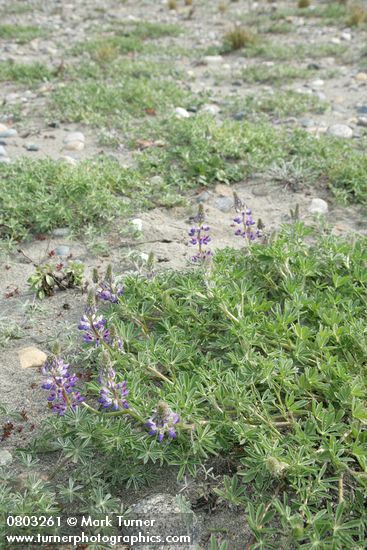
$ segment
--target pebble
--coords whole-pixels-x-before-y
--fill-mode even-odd
[[[207,104],[203,106],[202,111],[207,112],[213,115],[213,116],[217,115],[220,111],[220,107],[218,105],[214,104]]]
[[[53,236],[56,237],[65,237],[69,235],[70,233],[70,228],[66,227],[62,227],[64,228],[55,228],[52,233]]]
[[[33,143],[26,143],[25,146],[24,146],[27,151],[34,152],[39,151],[39,146]]]
[[[233,210],[233,199],[229,197],[223,196],[219,196],[221,197],[217,197],[214,201],[214,206],[219,210],[223,212],[229,212],[232,208]]]
[[[341,41],[339,38],[335,37],[334,37],[329,41],[333,44],[337,45],[341,43]]]
[[[315,80],[311,82],[311,87],[314,88],[321,88],[323,87],[325,83],[324,80],[320,79],[315,79]]]
[[[6,127],[5,125],[0,124],[0,138],[6,138],[13,137],[17,136],[17,132],[15,129]]]
[[[66,136],[63,141],[64,145],[63,149],[75,151],[80,151],[84,149],[85,145],[85,137],[83,133],[79,132],[72,132]]]
[[[363,72],[358,72],[355,78],[358,81],[362,82],[366,82],[367,80],[367,73]]]
[[[308,212],[314,214],[326,214],[328,211],[328,206],[327,202],[322,199],[318,198],[313,198],[311,202],[311,204],[308,209]]]
[[[307,128],[315,126],[315,122],[314,120],[305,118],[301,120],[301,125],[306,128]]]
[[[352,37],[351,33],[347,32],[343,32],[340,36],[342,40],[347,41],[351,41]]]
[[[246,114],[243,112],[237,112],[239,113],[235,113],[232,117],[234,120],[241,121],[245,119],[246,118]]]
[[[190,113],[185,109],[181,107],[176,107],[175,110],[176,115],[180,118],[188,118],[190,117]]]
[[[70,254],[70,249],[68,246],[62,245],[57,247],[56,246],[55,252],[57,256],[64,257],[68,257]]]
[[[4,146],[0,145],[0,157],[6,157],[7,155],[7,153]]]
[[[312,70],[320,70],[321,68],[322,67],[318,64],[313,62],[307,65],[307,69]]]
[[[361,114],[367,114],[367,105],[363,105],[359,107],[358,106],[357,112]]]
[[[142,231],[143,227],[143,222],[140,218],[136,218],[132,220],[131,219],[131,223],[137,231]]]
[[[196,199],[195,199],[197,203],[202,203],[207,202],[210,198],[210,193],[207,191],[203,191],[197,195]]]
[[[29,346],[18,351],[19,358],[21,367],[24,368],[41,367],[45,362],[47,358],[46,353],[33,346]]]
[[[327,133],[336,137],[345,138],[352,138],[353,136],[353,131],[349,126],[342,124],[337,124],[330,126],[327,131]]]
[[[0,467],[4,467],[10,465],[12,462],[13,458],[11,454],[8,450],[2,449],[4,450],[0,450]]]
[[[212,55],[214,56],[205,56],[204,58],[204,62],[208,64],[215,64],[222,63],[223,59],[223,57],[219,55],[218,56]]]
[[[68,155],[66,155],[59,158],[62,160],[73,166],[76,166],[78,162],[77,161],[76,159]]]
[[[360,126],[367,127],[367,117],[359,117],[357,122],[358,126]]]

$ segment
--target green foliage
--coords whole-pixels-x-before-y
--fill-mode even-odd
[[[47,33],[42,28],[35,26],[26,26],[6,24],[2,24],[0,27],[0,39],[7,40],[14,40],[19,43],[22,44],[26,43],[38,37],[45,37]]]
[[[186,473],[192,474],[213,455],[223,455],[236,465],[237,477],[225,477],[215,492],[220,498],[247,510],[248,522],[258,547],[271,548],[280,521],[284,548],[296,543],[304,546],[326,544],[337,549],[347,545],[361,547],[367,523],[367,515],[363,502],[367,495],[367,432],[365,359],[367,350],[366,319],[366,239],[340,240],[297,224],[286,227],[266,244],[252,244],[239,251],[229,249],[216,253],[212,269],[165,273],[149,280],[139,277],[126,277],[124,298],[107,312],[108,323],[124,342],[124,353],[111,352],[116,370],[129,387],[129,404],[146,419],[161,398],[179,413],[184,425],[178,429],[178,440],[159,443],[125,416],[94,415],[85,410],[67,413],[63,420],[54,420],[45,442],[58,445],[77,468],[92,462],[103,479],[119,487],[122,479],[133,484],[147,481],[152,464],[177,466],[179,479]],[[100,350],[95,348],[91,372],[100,361]],[[93,380],[89,385],[90,400],[99,388]]]
[[[315,71],[297,66],[277,64],[272,66],[264,65],[256,65],[247,67],[241,71],[240,77],[247,83],[262,83],[281,84],[285,82],[303,78],[306,79],[311,77]]]
[[[84,264],[70,261],[65,267],[63,264],[53,264],[49,263],[40,265],[36,267],[34,273],[29,277],[27,282],[35,292],[38,298],[42,299],[53,295],[56,289],[65,290],[72,288],[81,288],[84,281]]]
[[[55,74],[46,66],[37,62],[29,64],[16,63],[8,61],[0,62],[0,81],[14,81],[26,84],[31,84],[51,79]]]

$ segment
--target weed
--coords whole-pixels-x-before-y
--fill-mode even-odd
[[[24,26],[18,25],[2,24],[0,27],[0,39],[7,40],[14,40],[21,44],[27,43],[35,38],[41,37],[45,37],[47,34],[45,30],[39,27],[33,26]]]
[[[52,79],[54,76],[54,72],[50,70],[47,66],[37,62],[29,64],[16,63],[8,61],[0,62],[0,81],[13,81],[28,84],[32,84]]]
[[[37,266],[34,272],[28,279],[28,283],[33,291],[34,290],[38,298],[42,299],[54,295],[56,289],[65,290],[72,288],[81,288],[84,281],[84,264],[77,262],[69,262],[65,265],[62,263],[54,263],[53,264],[49,263],[40,265]]]
[[[355,6],[351,6],[349,14],[348,25],[351,26],[358,26],[366,22],[367,20],[367,12],[365,8],[359,5],[353,5]]]
[[[218,6],[218,9],[219,13],[223,13],[222,14],[226,12],[228,8],[228,6],[227,2],[223,1],[221,1]]]
[[[224,37],[223,50],[227,52],[235,51],[256,43],[257,37],[252,31],[245,27],[234,26],[234,28],[226,33]]]
[[[281,525],[283,547],[292,547],[301,540],[304,545],[314,542],[336,548],[363,544],[367,518],[364,502],[366,491],[365,401],[364,366],[366,343],[365,275],[364,266],[367,259],[365,239],[341,240],[298,223],[284,228],[266,244],[251,243],[244,251],[225,250],[215,254],[210,271],[202,269],[158,275],[149,280],[136,276],[126,277],[124,295],[102,314],[89,309],[78,328],[86,334],[95,325],[94,337],[87,339],[93,380],[89,385],[90,397],[99,397],[107,411],[97,411],[89,405],[67,410],[62,420],[52,419],[43,438],[61,446],[63,455],[72,461],[75,473],[85,467],[86,461],[92,462],[102,481],[110,479],[113,472],[117,492],[121,491],[121,471],[126,472],[125,482],[139,470],[140,483],[144,483],[143,468],[159,460],[163,466],[176,466],[178,478],[197,475],[200,465],[213,455],[231,458],[238,473],[231,478],[227,476],[216,482],[215,493],[222,499],[245,510],[254,541],[262,548],[271,548]],[[117,352],[111,338],[122,341],[125,353]],[[103,332],[96,348],[94,339]],[[109,385],[100,387],[108,375]],[[303,516],[314,519],[305,524]],[[103,375],[94,372],[97,364]],[[343,528],[335,530],[335,521]],[[107,362],[114,358],[114,368]]]
[[[315,95],[303,94],[289,90],[281,90],[276,93],[268,93],[248,95],[241,99],[234,100],[230,105],[230,109],[232,113],[236,110],[251,115],[256,115],[262,113],[277,117],[282,117],[297,116],[308,112],[315,113],[324,113],[329,104],[324,101],[319,100]]]
[[[311,0],[298,0],[298,8],[300,8],[301,9],[310,7],[311,3]]]
[[[245,68],[241,72],[241,77],[245,82],[252,83],[281,83],[303,78],[308,79],[313,73],[313,71],[309,69],[297,66],[276,64],[278,65],[256,65]]]
[[[0,318],[0,347],[4,347],[12,340],[21,338],[23,334],[21,327],[15,322],[9,321],[10,319]]]

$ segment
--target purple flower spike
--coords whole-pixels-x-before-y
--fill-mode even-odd
[[[88,306],[85,313],[80,320],[78,327],[83,333],[83,338],[84,342],[89,344],[94,343],[98,347],[102,342],[109,343],[110,341],[110,333],[106,326],[107,320],[101,315],[97,316],[96,309]]]
[[[110,366],[102,369],[98,381],[101,386],[99,401],[104,408],[112,407],[114,411],[120,410],[121,408],[128,409],[129,407],[126,398],[129,393],[126,386],[126,381],[120,382],[116,382],[116,374],[113,368]]]
[[[165,434],[172,439],[176,439],[177,435],[175,431],[174,427],[180,420],[178,414],[172,411],[166,403],[160,401],[157,406],[156,410],[146,424],[146,426],[149,430],[148,434],[152,436],[158,436],[158,441],[160,442],[164,440]]]
[[[254,231],[253,228],[255,222],[252,216],[252,211],[248,209],[235,192],[234,195],[235,208],[238,214],[233,220],[234,223],[239,225],[242,227],[235,229],[234,235],[240,236],[249,240],[253,241],[262,236],[262,233],[260,229]]]
[[[190,244],[198,247],[198,251],[192,258],[193,263],[199,264],[200,263],[204,263],[210,259],[212,255],[211,250],[204,248],[211,242],[211,238],[209,235],[210,227],[206,224],[204,224],[204,212],[203,207],[204,206],[200,205],[198,214],[193,220],[198,224],[189,230],[188,234],[190,238]]]
[[[105,280],[100,283],[98,288],[96,292],[96,298],[104,301],[108,301],[113,304],[118,302],[120,296],[124,295],[124,286]]]
[[[50,404],[53,411],[61,416],[64,415],[68,407],[72,408],[74,410],[84,399],[80,392],[74,389],[79,379],[75,375],[71,375],[69,371],[69,365],[64,362],[62,358],[54,356],[48,358],[42,369],[42,373],[47,377],[46,381],[42,384],[42,388],[50,392],[47,400]]]

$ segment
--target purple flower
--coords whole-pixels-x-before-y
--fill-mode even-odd
[[[75,409],[84,399],[80,392],[74,389],[79,379],[75,375],[71,375],[69,371],[69,366],[61,357],[53,356],[48,358],[42,369],[42,372],[47,378],[41,387],[49,392],[48,401],[51,405],[52,410],[61,416],[64,415],[68,407]]]
[[[104,301],[108,301],[112,303],[117,303],[120,296],[122,296],[124,292],[124,286],[117,284],[113,284],[112,282],[105,280],[100,283],[97,289],[96,294],[96,298]]]
[[[199,225],[193,227],[189,230],[188,234],[190,238],[190,245],[198,246],[198,250],[196,254],[191,258],[194,263],[204,263],[210,259],[212,255],[211,249],[205,249],[211,241],[211,238],[209,234],[210,227],[204,223],[204,210],[202,205],[200,203],[198,214],[193,220]]]
[[[127,409],[129,408],[126,398],[129,392],[126,387],[126,381],[120,382],[116,382],[116,374],[114,370],[111,366],[109,366],[102,369],[98,381],[101,386],[99,401],[105,409],[111,407],[116,411],[122,408]]]
[[[101,315],[97,316],[97,312],[95,307],[87,306],[85,313],[81,318],[78,327],[78,329],[85,333],[83,335],[84,342],[89,344],[94,342],[96,346],[99,346],[101,342],[109,343],[111,339],[109,330],[106,326],[107,320]]]
[[[257,238],[263,236],[260,229],[254,231],[253,226],[256,224],[252,216],[252,211],[246,208],[243,202],[239,198],[235,193],[235,207],[237,211],[241,210],[238,214],[233,220],[234,224],[231,225],[235,227],[234,223],[242,227],[237,228],[234,233],[236,236],[240,236],[247,239],[252,241]]]
[[[179,415],[171,410],[167,404],[162,401],[157,403],[157,407],[152,416],[145,425],[149,430],[149,435],[154,436],[158,435],[158,439],[161,443],[166,433],[170,439],[176,439],[177,435],[175,431],[175,426],[180,420]]]

